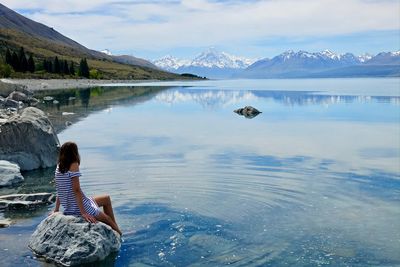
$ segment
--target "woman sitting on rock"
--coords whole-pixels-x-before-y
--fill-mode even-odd
[[[55,178],[57,193],[56,206],[54,212],[59,212],[60,203],[63,207],[65,215],[77,215],[82,217],[89,222],[95,223],[100,221],[110,226],[121,235],[122,234],[116,222],[114,215],[110,197],[107,195],[88,198],[81,189],[79,179],[81,173],[79,172],[80,158],[77,145],[72,142],[67,142],[62,145],[59,153],[58,164],[55,173]],[[99,209],[99,207],[103,207],[104,212]]]

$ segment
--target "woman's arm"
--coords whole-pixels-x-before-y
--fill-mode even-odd
[[[96,221],[96,219],[92,216],[88,214],[87,213],[84,208],[83,205],[83,195],[80,186],[79,177],[77,176],[78,177],[73,177],[71,178],[72,184],[72,188],[75,195],[76,201],[79,209],[83,218],[88,221],[91,222],[95,223]],[[70,171],[73,172],[79,172],[79,167],[78,163],[73,163],[70,168]]]
[[[56,198],[56,205],[54,211],[54,212],[58,212],[60,207],[60,201],[58,195]]]

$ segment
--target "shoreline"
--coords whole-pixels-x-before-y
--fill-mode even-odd
[[[2,78],[0,81],[0,90],[3,84],[4,87],[21,87],[21,89],[26,89],[33,92],[35,91],[46,90],[71,89],[74,88],[88,88],[92,87],[101,86],[105,84],[129,84],[147,82],[158,82],[161,80],[105,80],[83,79],[16,79]]]

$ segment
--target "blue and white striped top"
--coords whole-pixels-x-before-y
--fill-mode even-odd
[[[56,185],[57,195],[64,210],[64,215],[81,215],[80,209],[77,204],[75,194],[72,187],[72,177],[79,177],[83,175],[79,172],[72,172],[70,171],[63,173],[60,172],[58,166],[57,167],[55,173],[55,179]],[[82,192],[83,207],[87,213],[93,216],[97,216],[100,212],[99,208],[93,199],[89,198]]]

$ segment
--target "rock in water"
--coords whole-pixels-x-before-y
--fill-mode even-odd
[[[0,210],[31,210],[47,205],[54,203],[56,198],[52,193],[33,193],[31,194],[15,194],[0,196]]]
[[[29,248],[37,255],[44,258],[65,266],[70,266],[103,260],[111,253],[119,251],[121,244],[121,240],[118,234],[107,225],[100,222],[93,224],[86,222],[82,217],[67,216],[60,213],[56,213],[48,217],[40,223],[36,230],[31,237],[29,243]]]
[[[13,185],[24,181],[24,179],[20,172],[20,169],[18,165],[8,162],[9,161],[0,160],[0,187],[7,186],[11,186]]]
[[[236,109],[238,110],[234,110],[234,112],[240,115],[242,115],[246,117],[247,118],[253,118],[263,112],[261,112],[255,108],[251,106],[245,106],[247,107]]]
[[[50,167],[56,164],[59,147],[59,141],[51,123],[43,111],[33,107],[29,107],[22,110],[22,112],[17,114],[12,115],[4,122],[0,122],[0,159],[6,160],[17,163],[20,166],[21,170],[33,170],[33,169]]]

